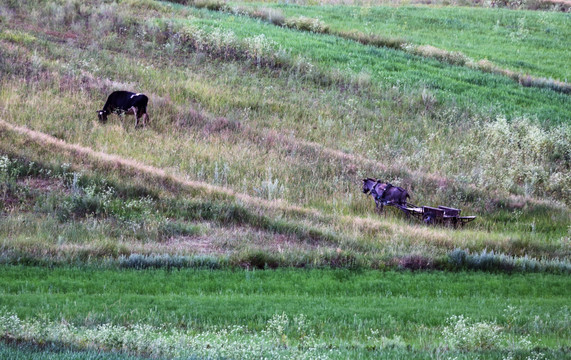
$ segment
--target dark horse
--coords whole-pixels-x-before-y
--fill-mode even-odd
[[[393,185],[389,183],[385,183],[380,180],[372,178],[363,179],[363,193],[370,195],[375,199],[376,209],[381,214],[384,205],[394,204],[405,205],[407,204],[407,198],[411,198],[405,189]]]

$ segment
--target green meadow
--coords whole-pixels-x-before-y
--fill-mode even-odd
[[[569,278],[549,275],[496,275],[477,273],[417,273],[335,270],[216,271],[194,270],[125,271],[69,268],[5,267],[0,275],[6,285],[2,291],[3,305],[24,324],[31,313],[41,320],[29,325],[27,336],[35,335],[34,325],[41,328],[36,332],[48,337],[65,325],[68,331],[96,328],[92,336],[101,336],[107,341],[97,346],[115,348],[132,344],[127,336],[142,323],[169,334],[169,325],[183,330],[190,347],[200,341],[200,334],[210,334],[213,349],[220,345],[218,336],[222,331],[239,332],[243,341],[251,341],[256,357],[265,353],[255,346],[269,346],[274,357],[295,356],[311,358],[328,354],[334,358],[374,358],[386,356],[429,358],[438,345],[444,348],[455,341],[452,334],[441,336],[452,328],[474,336],[474,344],[463,343],[467,350],[475,351],[481,343],[491,342],[483,355],[499,359],[510,351],[522,354],[536,346],[548,358],[556,358],[562,354],[549,348],[566,349],[569,345],[569,312],[567,301]],[[72,346],[84,350],[93,350],[96,345],[71,341],[50,347]],[[115,324],[115,339],[104,338],[106,324]],[[455,355],[466,355],[457,349],[450,352]],[[168,351],[156,344],[156,351]],[[306,357],[297,351],[307,351]],[[477,323],[480,329],[471,329]],[[4,328],[13,324],[3,323]]]
[[[532,114],[534,118],[556,124],[563,122],[570,117],[568,96],[550,91],[539,91],[521,86],[509,78],[459,66],[447,66],[438,61],[389,48],[362,45],[335,35],[335,30],[355,30],[367,33],[385,35],[376,28],[364,28],[373,18],[376,25],[385,29],[381,19],[373,13],[369,19],[353,15],[354,9],[342,9],[326,7],[311,8],[305,7],[293,8],[283,7],[285,17],[303,16],[321,20],[332,29],[332,35],[325,34],[318,36],[314,33],[280,28],[268,23],[230,13],[198,12],[195,23],[202,27],[219,31],[231,31],[239,38],[252,37],[262,33],[267,41],[274,42],[293,55],[309,58],[318,66],[354,73],[370,81],[384,86],[423,89],[430,92],[440,101],[450,101],[463,107],[475,106],[486,113],[502,113],[510,117]],[[480,44],[473,46],[488,51],[492,48],[499,48],[514,55],[510,68],[530,74],[551,77],[565,81],[569,76],[565,64],[569,55],[568,17],[555,17],[549,24],[557,29],[554,34],[546,34],[539,29],[537,39],[529,39],[524,46],[510,46],[509,36],[498,34],[490,38],[480,35],[482,28],[468,30],[465,37],[479,40]],[[545,52],[538,47],[538,43],[560,49],[559,55],[549,52],[550,59],[560,59],[554,63],[534,66],[546,71],[530,72],[518,52],[528,47],[534,50],[528,52],[530,61],[538,61]],[[456,39],[446,27],[437,31],[426,27],[426,23],[435,23],[424,19],[415,19],[414,10],[409,10],[413,13],[402,16],[414,22],[426,32],[438,33],[440,38]],[[418,45],[430,44],[451,51],[459,51],[459,45],[451,46],[439,41],[432,43],[425,36],[423,41],[417,41],[421,34],[414,36],[415,32],[401,29],[400,34],[409,34],[411,43]],[[498,21],[498,17],[488,10],[481,15],[485,23]],[[481,53],[467,53],[478,60],[487,59]],[[465,21],[471,23],[481,22],[477,15]],[[456,42],[468,48],[466,39],[459,38]],[[564,72],[550,73],[549,67],[560,69]],[[465,18],[462,13],[454,14],[454,18]],[[444,18],[451,18],[451,14],[437,14]],[[516,62],[525,64],[521,66],[512,66]],[[506,59],[500,52],[496,57]],[[542,42],[541,36],[550,39]],[[453,8],[453,12],[463,11]],[[392,22],[401,23],[400,19]],[[505,65],[505,60],[498,65]],[[389,32],[388,37],[395,36]],[[361,24],[356,26],[352,21]]]
[[[280,3],[169,2],[148,0],[99,1],[50,0],[42,1],[0,1],[0,358],[19,359],[348,359],[569,359],[570,317],[571,129],[568,87],[569,15],[560,12],[438,6],[303,6]],[[377,215],[373,199],[362,193],[362,178],[375,177],[408,189],[413,205],[454,206],[477,219],[461,228],[427,226],[392,207]],[[133,117],[112,115],[106,124],[98,122],[96,112],[115,89],[147,94],[151,122],[136,130]]]
[[[388,6],[310,6],[288,5],[281,3],[245,3],[235,2],[234,6],[251,7],[255,9],[275,9],[274,16],[280,15],[286,18],[293,18],[301,16],[320,20],[323,24],[328,26],[331,33],[357,31],[368,34],[400,39],[407,43],[418,45],[429,45],[452,52],[461,52],[467,56],[476,60],[487,60],[515,71],[565,81],[571,77],[570,69],[565,65],[570,55],[569,49],[571,33],[568,26],[569,19],[567,14],[535,11],[515,11],[500,9],[450,7]]]

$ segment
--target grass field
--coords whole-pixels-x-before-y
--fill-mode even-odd
[[[279,29],[270,24],[231,14],[222,14],[198,12],[194,23],[207,29],[218,29],[224,33],[231,30],[238,38],[251,37],[263,33],[268,41],[273,41],[293,55],[307,57],[317,65],[361,75],[370,81],[388,86],[423,88],[434,93],[435,97],[441,101],[448,100],[461,105],[482,107],[491,113],[500,112],[511,117],[516,117],[531,113],[543,122],[559,123],[569,118],[568,96],[550,91],[536,91],[520,86],[511,79],[459,66],[444,66],[438,61],[410,54],[395,49],[366,46],[332,35],[324,35]],[[541,42],[539,35],[537,41],[560,50],[560,65],[553,64],[553,68],[564,69],[563,63],[568,56],[567,18],[553,16],[553,21],[549,23],[558,28],[555,35],[549,36],[538,30],[537,33],[551,40]],[[336,19],[352,19],[350,15],[336,8],[329,13],[319,7],[316,13],[311,13],[312,8],[300,7],[284,14],[316,15],[318,18],[331,19],[334,28]],[[480,30],[467,31],[466,37],[488,44],[485,48],[489,53],[490,48],[510,49],[510,44],[506,40],[505,34],[498,34],[492,39],[479,35]],[[367,19],[356,19],[361,25],[357,26],[342,20],[336,21],[343,24],[341,29],[364,31],[375,34],[376,29],[362,29]],[[528,56],[535,61],[542,56],[534,56],[534,52],[540,53],[536,43],[530,40],[524,45],[534,49]],[[438,32],[443,39],[453,38],[449,31],[442,30]],[[512,57],[521,63],[522,59],[512,46]],[[558,75],[548,74],[564,81],[569,75],[558,73]],[[422,22],[409,15],[413,24]],[[479,16],[489,21],[494,21],[494,17]],[[499,55],[505,60],[509,61],[510,57]],[[461,39],[457,39],[458,43],[466,44]],[[485,14],[490,14],[490,10],[483,10]],[[546,68],[551,65],[545,64],[540,67]],[[418,42],[411,36],[413,44]],[[400,32],[408,34],[408,29]],[[485,59],[481,55],[476,60]],[[545,71],[537,71],[542,76]],[[490,104],[490,99],[495,99],[494,103]],[[474,47],[484,48],[483,44]],[[462,18],[461,13],[455,16]],[[478,22],[474,18],[471,23]]]
[[[507,76],[401,49],[366,45],[348,38],[349,32],[403,39],[415,46],[430,45],[479,60],[486,58],[505,69],[566,81],[569,22],[567,14],[456,7],[287,6],[283,4],[227,3],[227,7],[275,9],[285,18],[318,18],[329,31],[305,31],[276,25],[251,11],[220,11],[216,2],[195,3],[191,6],[150,0],[0,2],[0,357],[20,359],[242,358],[569,359],[569,299],[571,198],[571,108],[568,94],[547,87],[523,86]],[[384,215],[375,214],[373,200],[361,193],[361,178],[377,177],[409,189],[414,204],[455,206],[478,219],[461,229],[427,227],[389,208]],[[96,113],[111,91],[125,89],[148,94],[151,123],[144,129],[135,129],[133,117],[111,116],[108,124],[97,123]]]
[[[569,278],[549,275],[512,276],[483,274],[405,273],[337,270],[217,271],[107,271],[71,268],[49,269],[26,267],[5,267],[0,276],[6,285],[2,292],[3,303],[20,319],[40,319],[39,325],[67,324],[68,328],[100,328],[109,324],[130,329],[139,323],[158,328],[172,324],[196,338],[241,325],[249,330],[242,335],[252,341],[276,341],[276,349],[294,354],[304,346],[303,342],[314,342],[308,358],[329,352],[335,358],[374,358],[391,349],[397,354],[426,358],[431,352],[447,345],[446,331],[452,321],[460,328],[473,323],[492,327],[479,330],[491,333],[471,336],[488,337],[489,345],[465,344],[468,351],[487,350],[492,357],[505,356],[511,351],[528,351],[532,349],[569,348],[569,312],[567,301]],[[273,331],[281,332],[276,339],[261,339],[255,337]],[[103,344],[95,342],[92,347],[106,348],[114,340],[102,337]],[[466,323],[453,316],[462,316]],[[426,308],[427,299],[432,305]]]
[[[493,11],[489,9],[424,7],[384,7],[298,6],[264,3],[256,8],[274,9],[285,18],[293,18],[300,16],[318,19],[328,26],[331,33],[338,33],[354,31],[368,34],[400,39],[407,43],[418,45],[429,45],[452,52],[460,52],[476,60],[486,59],[498,65],[528,74],[561,80],[569,79],[571,75],[569,68],[565,64],[570,55],[568,48],[570,35],[568,24],[569,20],[566,14],[558,13],[514,11],[499,9]],[[232,4],[237,7],[247,5],[238,2]]]

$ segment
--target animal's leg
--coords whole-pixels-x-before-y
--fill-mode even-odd
[[[133,106],[128,110],[132,111],[135,117],[135,127],[136,129],[139,125],[139,118],[140,116],[137,111],[137,108]]]
[[[143,126],[146,126],[149,121],[150,121],[149,117],[147,113],[143,113],[142,115],[143,121],[142,120]]]
[[[376,209],[378,214],[382,214],[383,212],[383,206],[382,202],[378,201],[380,202],[376,202]]]

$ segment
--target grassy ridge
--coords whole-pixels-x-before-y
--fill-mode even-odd
[[[451,7],[455,6],[466,7],[501,8],[515,9],[524,10],[524,9],[531,10],[560,11],[564,12],[568,10],[570,5],[561,0],[550,0],[538,1],[530,0],[519,2],[512,2],[502,1],[493,3],[489,3],[471,0],[373,0],[364,1],[358,0],[297,0],[289,2],[290,4],[313,6],[320,5],[341,6],[339,5],[368,6],[389,6],[398,7],[416,5],[420,7],[430,6],[439,7]],[[253,0],[251,1],[241,1],[241,3],[267,3],[272,4],[276,2],[275,0]],[[174,0],[177,2],[183,2],[189,0]]]
[[[486,231],[459,231],[451,229],[428,229],[395,219],[391,222],[331,215],[271,202],[262,202],[237,194],[240,201],[234,202],[233,197],[222,191],[216,201],[210,197],[219,191],[207,192],[178,179],[161,176],[140,168],[124,169],[123,175],[133,178],[134,184],[123,181],[118,183],[106,167],[116,168],[121,159],[99,163],[83,158],[83,166],[99,169],[96,176],[80,175],[67,165],[48,167],[36,163],[17,161],[2,157],[7,183],[1,188],[10,213],[21,212],[0,221],[0,233],[6,237],[2,247],[4,262],[25,264],[98,263],[109,261],[109,265],[115,264],[118,257],[136,253],[149,256],[158,253],[171,254],[174,258],[161,259],[143,258],[129,259],[123,264],[128,267],[224,267],[228,265],[260,268],[283,266],[310,267],[385,267],[461,269],[466,268],[485,270],[568,272],[568,252],[562,239],[558,237],[559,227],[544,227],[538,222],[536,233],[529,234],[527,229],[507,224],[502,232],[490,233]],[[213,253],[213,258],[177,259],[179,255],[203,255]],[[189,190],[194,191],[194,200],[174,199]],[[459,247],[466,250],[449,259],[450,251]],[[488,251],[518,256],[500,258]],[[28,141],[28,152],[34,148]],[[560,222],[566,221],[563,212]]]

